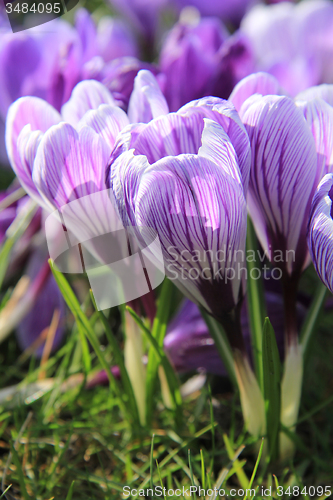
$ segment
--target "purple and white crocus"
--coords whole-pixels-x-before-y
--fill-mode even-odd
[[[285,426],[292,427],[297,419],[301,391],[303,366],[302,349],[298,341],[296,315],[296,296],[299,280],[302,272],[311,261],[307,245],[307,232],[312,200],[318,184],[324,175],[333,171],[333,109],[323,98],[329,101],[332,94],[331,87],[312,88],[293,99],[280,95],[270,95],[270,88],[275,87],[272,79],[259,74],[245,79],[240,83],[231,98],[236,100],[240,115],[250,138],[252,154],[252,162],[248,198],[249,211],[258,237],[268,257],[274,266],[280,270],[284,289],[285,305],[286,357],[284,376],[282,382],[282,406],[281,421]],[[283,434],[280,441],[281,455],[286,457],[291,453],[293,446],[290,440]],[[262,92],[269,95],[255,94],[241,103],[241,96],[246,97],[252,90]]]

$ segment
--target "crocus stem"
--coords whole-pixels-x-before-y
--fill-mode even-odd
[[[296,301],[298,282],[298,278],[292,277],[283,280],[284,305],[285,309],[285,361],[281,387],[281,424],[290,430],[294,430],[294,425],[297,420],[300,403],[303,374],[303,350],[298,341],[297,328]],[[292,456],[295,448],[293,442],[285,433],[280,432],[280,459],[284,460]]]
[[[230,314],[224,316],[221,322],[225,330],[232,348],[235,367],[235,372],[239,390],[243,416],[246,427],[250,434],[258,438],[266,433],[266,429],[265,408],[264,401],[258,382],[252,369],[250,364],[244,343],[241,327],[240,316],[240,305]]]
[[[146,420],[145,404],[146,398],[145,380],[146,378],[145,368],[142,359],[143,353],[142,338],[140,330],[137,324],[127,310],[125,312],[126,340],[124,350],[125,366],[132,386],[138,409],[141,424],[145,426]]]
[[[284,374],[283,375],[281,387],[281,423],[291,431],[295,431],[295,426],[298,416],[302,388],[303,370],[303,350],[300,344],[297,341],[288,345],[285,356]],[[280,459],[284,460],[292,457],[295,448],[294,443],[285,433],[281,432],[280,435]]]
[[[298,282],[298,277],[291,277],[287,276],[282,279],[284,301],[285,323],[286,349],[288,345],[295,344],[297,341],[297,322],[296,305]]]

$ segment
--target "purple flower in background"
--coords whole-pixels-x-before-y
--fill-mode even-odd
[[[333,174],[327,174],[322,180],[313,199],[309,224],[308,241],[309,248],[312,260],[319,276],[323,282],[333,294],[333,212],[332,208],[333,192]]]
[[[168,0],[109,0],[112,6],[122,13],[125,17],[142,37],[143,35],[148,41],[153,42],[158,29],[160,25],[160,19],[161,13],[168,5]]]
[[[205,1],[199,0],[174,0],[178,8],[182,8],[186,6],[193,6],[204,16],[213,16],[220,17],[224,21],[230,21],[236,24],[238,24],[245,13],[257,0],[209,0]]]
[[[41,356],[45,345],[45,338],[43,339],[42,335],[51,324],[54,313],[57,309],[59,314],[58,323],[54,335],[52,345],[52,351],[56,350],[59,346],[62,340],[64,332],[65,308],[65,303],[61,293],[50,271],[49,264],[37,250],[32,256],[28,264],[26,273],[31,281],[31,286],[26,295],[30,295],[30,299],[32,306],[30,310],[18,326],[16,332],[17,339],[20,347],[23,350],[36,346],[34,352],[37,356]],[[45,263],[41,268],[41,261]]]
[[[124,23],[110,18],[103,19],[96,28],[90,15],[84,9],[77,11],[75,27],[59,19],[55,20],[50,23],[27,30],[21,33],[0,33],[0,134],[10,104],[20,97],[29,95],[39,97],[47,101],[58,111],[69,98],[74,87],[79,81],[92,78],[100,80],[113,80],[112,85],[120,96],[125,95],[124,101],[128,100],[129,95],[132,90],[134,77],[141,67],[139,62],[133,56],[137,55],[135,41]],[[111,68],[105,69],[117,58],[118,74]],[[135,62],[130,68],[127,59],[130,55]],[[123,83],[127,77],[126,87]]]
[[[175,317],[171,322],[168,327],[164,342],[164,347],[176,371],[181,372],[202,369],[210,373],[221,375],[228,375],[213,341],[210,335],[207,325],[203,318],[197,305],[186,299]],[[283,359],[283,337],[284,333],[283,300],[282,294],[266,290],[265,295],[268,315],[272,324],[277,338],[278,346]],[[250,355],[251,349],[251,340],[249,320],[246,301],[243,302],[241,314],[241,320],[242,330],[247,351]],[[304,307],[298,304],[298,319],[300,322],[304,315]]]
[[[169,105],[171,111],[175,111],[188,102],[194,99],[206,96],[213,95],[224,98],[228,98],[236,83],[252,71],[253,67],[253,60],[251,50],[246,37],[238,33],[230,37],[218,18],[209,18],[205,19],[195,18],[188,20],[182,20],[173,27],[166,39],[161,50],[160,61],[161,74],[158,78],[162,89]]]
[[[249,165],[249,149],[248,138],[232,105],[218,98],[207,98],[189,103],[177,112],[155,118],[146,125],[142,124],[125,129],[119,136],[111,161],[108,182],[114,193],[124,225],[153,228],[159,236],[165,261],[167,274],[174,279],[176,284],[194,301],[201,304],[216,317],[223,316],[224,312],[232,310],[239,301],[241,278],[240,273],[232,280],[227,278],[227,274],[234,272],[238,264],[234,251],[244,249],[246,229],[246,210],[245,195],[248,181]],[[231,262],[217,262],[217,251],[226,246],[230,250]]]
[[[276,77],[287,93],[293,96],[312,85],[333,82],[333,74],[330,62],[332,58],[333,50],[332,36],[333,30],[333,4],[328,0],[308,0],[294,4],[285,2],[270,6],[260,5],[254,7],[244,18],[241,25],[241,29],[249,38],[253,45],[256,59],[257,69],[269,72]]]

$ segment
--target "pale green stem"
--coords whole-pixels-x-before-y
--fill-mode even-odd
[[[303,350],[301,345],[296,342],[287,345],[287,350],[285,358],[284,372],[282,380],[281,391],[281,423],[291,431],[295,431],[295,426],[298,416],[302,388],[303,370]],[[280,434],[279,448],[280,452],[280,459],[285,460],[293,456],[295,449],[294,442],[282,431]]]
[[[126,340],[125,341],[124,352],[125,366],[132,386],[138,409],[141,426],[146,424],[146,410],[145,406],[146,396],[146,370],[142,360],[143,354],[143,344],[140,329],[128,311],[125,311]]]

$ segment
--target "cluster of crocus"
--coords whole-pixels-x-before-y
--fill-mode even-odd
[[[165,39],[159,59],[159,69],[140,69],[145,65],[136,59],[136,47],[124,26],[103,19],[97,29],[84,11],[79,14],[75,29],[59,21],[54,33],[41,32],[8,39],[0,51],[0,66],[8,68],[9,55],[18,52],[26,64],[0,74],[1,110],[7,112],[6,145],[10,163],[26,192],[46,211],[61,210],[66,204],[77,202],[85,216],[85,229],[92,240],[100,228],[111,231],[105,206],[110,196],[125,228],[130,228],[141,246],[151,244],[153,232],[158,238],[163,255],[166,274],[191,301],[181,312],[182,319],[167,336],[165,345],[177,369],[198,367],[207,368],[207,359],[198,356],[197,347],[208,340],[209,354],[215,360],[214,371],[220,371],[206,326],[199,316],[199,305],[205,317],[222,324],[228,369],[238,384],[245,423],[249,432],[257,437],[267,432],[264,396],[252,368],[247,342],[248,322],[244,320],[246,287],[245,248],[248,211],[266,257],[280,273],[283,299],[267,295],[268,312],[284,309],[285,361],[281,389],[281,423],[290,430],[297,421],[303,374],[303,351],[299,342],[296,300],[300,277],[312,258],[320,278],[333,292],[332,247],[333,153],[333,91],[330,85],[308,88],[293,98],[284,95],[285,89],[292,95],[297,93],[299,82],[289,80],[299,61],[298,45],[286,66],[285,47],[280,42],[282,27],[290,34],[297,17],[296,39],[306,43],[300,66],[312,79],[305,79],[304,87],[329,79],[317,26],[324,15],[329,26],[332,6],[323,0],[315,4],[311,0],[298,7],[287,4],[271,7],[259,7],[242,22],[242,29],[253,41],[258,64],[271,72],[248,75],[253,69],[252,49],[244,35],[238,32],[230,37],[220,21],[214,18],[200,19],[195,11],[187,10]],[[128,317],[126,353],[128,370],[136,394],[141,423],[145,423],[144,387],[145,371],[141,361],[142,347],[138,328]],[[150,2],[135,1],[131,14],[138,26],[152,34],[156,26],[157,11],[149,12]],[[285,458],[292,453],[292,444],[285,434],[280,435],[280,455]],[[62,43],[48,60],[42,48],[58,40]],[[84,199],[100,193],[102,202],[88,209]],[[262,20],[263,30],[252,31],[251,18]],[[266,11],[280,14],[271,24],[265,21]],[[185,363],[180,349],[191,356],[191,363]],[[309,31],[309,18],[317,19]],[[111,40],[121,41],[115,50]],[[286,36],[284,40],[290,51],[291,43]],[[46,75],[39,86],[41,70]],[[259,52],[263,47],[266,51],[262,59]],[[275,323],[276,334],[282,325]],[[9,80],[18,83],[10,88]],[[207,9],[215,7],[207,1]],[[121,5],[128,10],[129,2]]]

